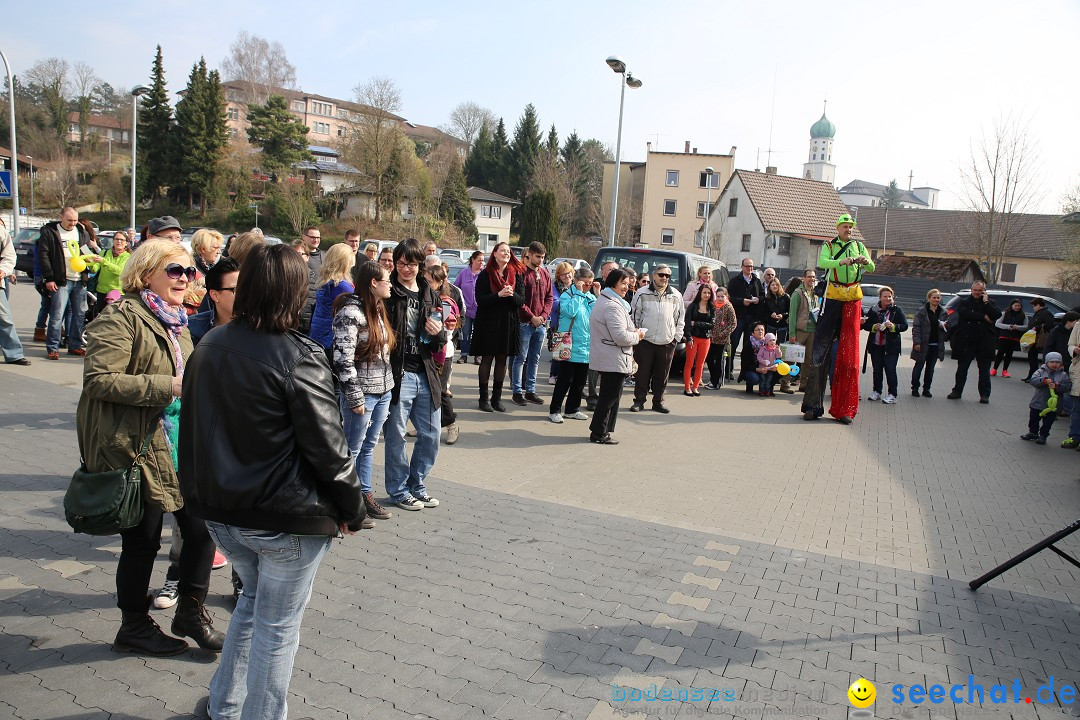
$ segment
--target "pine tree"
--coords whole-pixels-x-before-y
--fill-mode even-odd
[[[173,133],[174,129],[173,114],[169,101],[164,74],[161,46],[158,45],[152,68],[151,91],[142,97],[142,105],[139,115],[138,144],[139,162],[137,176],[142,188],[141,197],[158,197],[161,187],[169,183],[173,175],[174,143]]]
[[[558,253],[559,239],[559,221],[555,195],[550,191],[536,191],[528,196],[525,201],[521,226],[521,245],[527,245],[533,242],[539,242],[545,245],[548,257],[556,257]]]
[[[552,156],[557,156],[560,149],[558,135],[553,123],[549,131],[545,145],[545,151]]]
[[[490,130],[485,122],[481,127],[467,158],[464,170],[467,182],[470,185],[487,189],[492,189],[492,179],[497,161],[493,138]]]
[[[307,148],[308,127],[289,111],[286,99],[279,95],[272,95],[264,106],[249,106],[248,118],[250,123],[248,134],[249,141],[262,149],[261,168],[269,174],[276,174],[282,171],[286,171],[295,163],[312,158]]]
[[[213,70],[208,73],[204,107],[207,133],[207,156],[212,163],[207,182],[200,190],[201,196],[201,216],[205,217],[207,209],[207,195],[215,181],[229,142],[229,137],[226,122],[227,105],[218,70]]]
[[[505,196],[511,196],[512,190],[510,179],[510,169],[512,161],[512,153],[509,143],[504,121],[500,117],[493,139],[493,153],[496,160],[493,166],[492,174],[489,178],[490,185],[486,188],[492,191]]]
[[[478,233],[475,223],[475,215],[469,195],[464,172],[459,161],[455,160],[450,168],[439,205],[439,214],[441,218],[451,223],[468,238],[476,238]]]
[[[510,172],[509,182],[510,198],[521,198],[528,187],[534,165],[540,153],[541,139],[536,111],[533,105],[529,104],[525,109],[515,129],[515,133],[511,151],[511,161],[508,167]]]
[[[199,192],[209,184],[205,177],[208,172],[212,173],[212,166],[208,165],[207,150],[207,135],[205,106],[207,89],[207,74],[205,61],[201,59],[199,63],[194,64],[191,70],[187,87],[176,107],[176,124],[175,135],[177,147],[181,148],[175,168],[173,188],[186,194],[189,211],[193,206],[194,193]]]

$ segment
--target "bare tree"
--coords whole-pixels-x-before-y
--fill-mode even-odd
[[[91,145],[91,138],[87,136],[92,99],[95,89],[100,85],[101,81],[96,75],[94,69],[80,61],[75,64],[72,70],[72,77],[74,86],[75,102],[79,112],[80,148],[85,152]]]
[[[53,127],[58,137],[63,137],[68,126],[67,109],[67,100],[70,92],[69,67],[67,61],[59,58],[47,58],[36,63],[26,71],[25,76],[29,84],[31,92],[44,108],[48,114]]]
[[[296,84],[296,69],[288,60],[284,46],[276,41],[272,43],[261,37],[241,31],[230,47],[230,54],[222,61],[222,74],[226,79],[242,83],[248,104],[265,105],[275,88],[292,89]]]
[[[1040,198],[1038,170],[1038,151],[1026,122],[1008,116],[995,122],[992,133],[983,137],[971,150],[970,159],[961,169],[966,204],[971,211],[953,230],[959,245],[979,262],[989,283],[999,282],[1003,260],[1013,254],[1023,239],[1030,219],[1025,216]]]
[[[1061,264],[1051,277],[1050,283],[1051,287],[1070,292],[1080,292],[1080,183],[1070,189],[1063,195],[1061,210],[1063,217],[1058,221],[1062,223],[1064,233],[1069,240],[1064,257],[1059,258]]]
[[[485,124],[493,131],[497,123],[497,119],[492,111],[471,101],[461,103],[452,110],[449,119],[449,123],[444,131],[464,141],[470,149],[481,128]]]
[[[41,185],[43,195],[46,202],[57,207],[74,206],[78,202],[80,195],[80,187],[78,183],[78,174],[73,159],[65,152],[54,164],[54,168],[45,178]]]
[[[402,133],[398,125],[401,98],[400,93],[393,80],[387,77],[376,77],[365,83],[358,84],[354,89],[356,101],[367,107],[359,113],[357,130],[349,152],[374,184],[376,201],[375,222],[381,221],[381,208],[385,203],[384,190],[388,172],[394,159]]]
[[[289,178],[274,187],[274,202],[275,210],[281,212],[285,217],[296,235],[300,235],[304,227],[316,220],[317,213],[314,201],[315,190],[314,183],[306,181],[301,178]]]

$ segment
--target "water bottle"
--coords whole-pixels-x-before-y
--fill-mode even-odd
[[[428,317],[431,319],[441,322],[442,320],[442,312],[441,307],[437,308],[433,308]],[[431,337],[424,328],[420,328],[419,336],[422,343],[427,344],[431,343]]]

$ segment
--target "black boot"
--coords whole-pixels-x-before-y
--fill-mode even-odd
[[[489,401],[489,393],[486,385],[481,385],[479,388],[479,410],[486,412],[493,412],[494,409]]]
[[[214,652],[220,652],[223,646],[225,635],[214,628],[210,617],[202,603],[196,598],[188,596],[182,596],[179,601],[171,628],[172,633],[180,637],[191,637],[202,649]]]
[[[501,403],[502,384],[496,384],[493,388],[490,405],[494,411],[506,413],[506,407]]]
[[[186,651],[189,647],[186,641],[165,634],[147,612],[123,612],[122,625],[115,638],[113,648],[117,652],[132,652],[160,656],[172,656]]]

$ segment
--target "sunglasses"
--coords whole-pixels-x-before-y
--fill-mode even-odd
[[[194,266],[183,267],[182,265],[175,263],[171,263],[165,266],[164,270],[168,277],[175,280],[182,276],[186,276],[189,282],[194,281],[196,276],[197,270]]]
[[[661,278],[671,278],[671,274],[670,273],[666,274],[662,273],[658,273],[657,272],[656,277]]]

